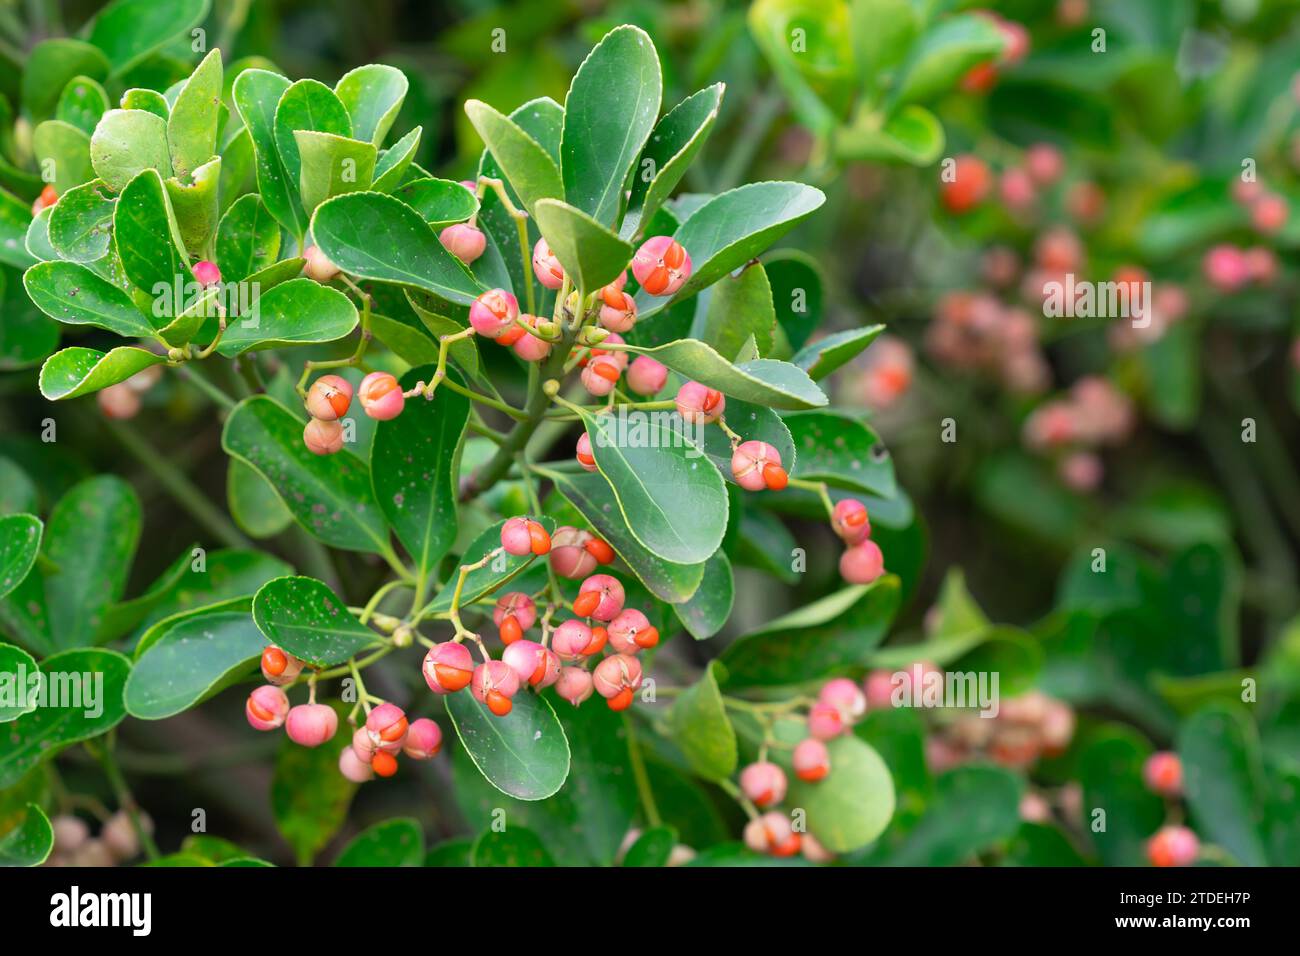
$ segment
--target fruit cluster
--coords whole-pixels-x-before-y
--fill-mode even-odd
[[[927,761],[936,773],[983,757],[1010,769],[1026,769],[1045,756],[1056,756],[1064,752],[1073,738],[1077,717],[1069,705],[1038,691],[1001,701],[997,715],[987,717],[974,713],[965,713],[941,727],[927,739],[926,749]],[[889,687],[892,674],[878,670],[867,678],[868,699],[881,700]],[[930,665],[914,665],[911,676],[916,679]]]
[[[1184,866],[1192,865],[1200,853],[1199,839],[1193,831],[1180,823],[1181,811],[1175,804],[1184,795],[1183,770],[1180,758],[1173,752],[1161,751],[1150,755],[1143,767],[1143,780],[1149,790],[1174,804],[1175,808],[1170,814],[1171,822],[1165,824],[1147,841],[1146,849],[1148,858],[1152,865],[1159,867]]]
[[[93,836],[87,823],[79,816],[64,813],[51,819],[55,844],[45,866],[110,867],[127,863],[140,855],[141,845],[132,817],[124,810],[120,810],[104,820],[98,834]],[[139,823],[148,834],[152,832],[153,824],[147,814],[139,813]]]

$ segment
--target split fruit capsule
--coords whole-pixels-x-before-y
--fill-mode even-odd
[[[528,595],[521,592],[511,592],[502,596],[497,602],[493,613],[494,623],[498,628],[502,642],[508,645],[520,640],[524,632],[533,626],[536,620],[536,605]]]
[[[312,418],[304,428],[303,437],[304,443],[308,450],[317,455],[329,455],[337,453],[342,449],[344,442],[344,433],[342,425],[337,421]]]
[[[609,564],[615,559],[614,551],[606,542],[587,531],[568,526],[561,526],[552,537],[552,548],[550,552],[550,562],[553,570],[560,576],[573,580],[586,577],[594,571],[597,564]]]
[[[754,763],[745,767],[740,776],[740,787],[743,794],[759,808],[765,808],[778,804],[784,799],[787,789],[787,781],[784,771],[774,763],[764,761]]]
[[[849,545],[858,544],[870,535],[871,528],[868,513],[865,505],[857,499],[844,499],[836,503],[833,510],[832,527],[836,534]]]
[[[792,756],[793,768],[798,779],[808,782],[816,782],[826,777],[830,770],[830,761],[829,752],[824,742],[815,738],[807,738],[795,746]]]
[[[545,239],[541,237],[536,244],[533,251],[532,262],[533,270],[538,282],[546,288],[552,290],[557,290],[562,286],[564,279],[563,269]]]
[[[603,574],[589,576],[580,586],[579,594],[573,603],[574,613],[581,617],[589,617],[604,622],[609,622],[622,610],[625,602],[625,592],[621,583],[611,575]]]
[[[515,670],[503,661],[493,660],[484,662],[474,669],[471,685],[471,692],[479,702],[485,704],[494,715],[501,717],[509,714],[512,708],[512,698],[519,688],[519,677]]]
[[[502,289],[493,289],[479,295],[471,305],[469,313],[470,324],[478,334],[490,339],[500,339],[507,330],[517,328],[515,321],[519,314],[518,302],[514,295]]]
[[[428,718],[420,718],[411,722],[403,748],[403,753],[410,758],[420,760],[429,759],[437,755],[441,748],[443,736],[441,729],[436,722]]]
[[[722,416],[725,408],[725,398],[721,392],[707,387],[697,382],[691,381],[682,385],[675,398],[676,410],[683,420],[695,424],[703,425],[715,422]]]
[[[777,811],[770,811],[746,824],[744,832],[744,842],[752,850],[778,857],[789,857],[798,853],[801,845],[801,835],[794,831],[789,818]]]
[[[256,730],[267,731],[283,726],[290,709],[288,697],[278,686],[263,685],[251,692],[246,703],[246,717],[250,725]]]
[[[657,236],[649,239],[638,249],[632,260],[632,270],[637,281],[644,290],[653,296],[669,296],[677,293],[692,273],[692,263],[689,255],[683,246],[668,236]]]
[[[593,682],[596,692],[605,698],[610,709],[620,711],[629,707],[633,701],[635,690],[640,686],[642,678],[642,666],[637,658],[621,654],[613,654],[602,659],[593,672]]]
[[[772,490],[777,491],[782,490],[788,485],[788,475],[782,467],[780,453],[771,445],[762,441],[751,440],[742,443],[733,451],[732,464],[733,476],[740,486],[748,491]]]
[[[405,397],[396,378],[390,372],[370,372],[363,379],[358,389],[358,398],[365,412],[368,416],[377,420],[390,420],[398,416],[404,408]]]
[[[506,521],[501,530],[501,544],[505,551],[513,556],[544,555],[551,550],[551,538],[545,527],[538,522],[524,517],[515,517]]]
[[[305,406],[309,414],[314,418],[324,421],[332,421],[342,418],[349,409],[353,394],[352,384],[340,376],[331,374],[322,376],[315,381],[309,390]]]
[[[474,669],[471,654],[464,645],[451,641],[434,645],[425,656],[422,668],[426,682],[432,691],[438,694],[459,692],[471,683]]]
[[[304,665],[301,660],[287,653],[275,645],[268,645],[263,651],[261,659],[261,669],[263,677],[271,684],[278,686],[282,686],[290,683],[298,677]]]
[[[645,614],[634,608],[627,608],[620,612],[608,625],[608,634],[610,645],[620,654],[635,654],[642,649],[652,647],[658,644],[660,637],[658,630],[651,624]]]

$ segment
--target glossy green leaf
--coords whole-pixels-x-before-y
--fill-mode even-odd
[[[786,804],[806,810],[808,829],[825,848],[833,853],[847,853],[867,845],[882,834],[892,818],[895,805],[894,784],[888,768],[875,749],[855,736],[846,735],[827,742],[831,769],[828,776],[814,784],[792,778]]]
[[[534,555],[514,556],[503,551],[487,564],[468,573],[462,592],[460,606],[465,607],[478,598],[493,592],[520,574],[534,559]],[[504,518],[480,533],[466,548],[459,561],[460,565],[475,564],[501,546],[500,534],[505,522]],[[428,605],[425,613],[444,613],[450,609],[458,578],[458,567],[452,573],[442,589]],[[556,522],[548,516],[532,516],[552,534],[556,531]]]
[[[84,131],[88,137],[92,133],[99,120],[111,107],[107,94],[102,86],[94,79],[84,76],[76,76],[64,88],[59,98],[54,117]]]
[[[888,574],[869,585],[855,585],[842,589],[773,621],[729,645],[720,658],[727,671],[728,686],[778,686],[822,678],[863,665],[868,655],[886,635],[900,604],[900,581],[895,575]]]
[[[482,775],[496,788],[507,795],[526,801],[542,800],[555,794],[564,784],[570,769],[570,750],[565,734],[550,704],[543,698],[526,690],[514,695],[512,710],[504,717],[495,716],[471,694],[463,692],[443,696],[461,743]]]
[[[773,353],[774,358],[789,358],[789,351],[802,349],[813,332],[819,328],[823,320],[824,304],[824,281],[819,267],[811,256],[797,250],[783,249],[764,257],[764,266],[772,292],[772,298],[780,331],[777,337],[788,350],[780,354]]]
[[[854,83],[849,5],[843,0],[827,3],[820,0],[757,0],[749,6],[748,21],[752,35],[786,94],[795,115],[815,136],[829,136],[838,126],[837,108],[843,108]]]
[[[223,82],[221,51],[213,48],[202,60],[181,89],[172,107],[167,126],[167,138],[174,173],[184,184],[197,168],[207,163],[217,151],[217,130]]]
[[[58,101],[68,83],[78,76],[86,76],[100,81],[108,75],[109,64],[101,50],[80,40],[68,38],[54,38],[43,40],[35,44],[28,53],[21,75],[21,105],[33,121],[38,123],[54,115]]]
[[[23,284],[30,298],[43,313],[67,325],[89,325],[109,330],[125,337],[149,338],[154,335],[154,329],[126,292],[81,263],[56,261],[38,263],[24,274]]]
[[[673,607],[677,617],[696,640],[703,640],[712,637],[720,631],[730,617],[735,597],[735,585],[730,560],[721,549],[705,563],[704,577],[691,598]]]
[[[662,78],[658,55],[649,36],[637,26],[623,25],[607,33],[588,55],[575,74],[565,101],[565,116],[560,149],[565,201],[607,226],[616,226],[629,173],[654,128],[662,98]]]
[[[90,159],[95,174],[113,191],[120,191],[144,170],[153,169],[163,178],[171,177],[172,171],[167,142],[167,123],[155,114],[141,110],[120,110],[111,110],[103,116],[90,141]]]
[[[139,626],[155,608],[166,603],[175,593],[196,565],[197,554],[202,554],[201,549],[195,548],[181,553],[176,560],[155,579],[143,593],[131,599],[117,601],[107,607],[101,616],[93,638],[93,643],[101,645],[113,640]]]
[[[788,473],[793,473],[797,464],[796,451],[790,432],[780,415],[763,406],[735,400],[728,400],[724,417],[729,427],[741,434],[747,440],[758,440],[772,445],[781,457],[782,465]],[[675,417],[673,423],[688,439],[701,444],[704,452],[713,462],[726,482],[736,484],[731,466],[733,450],[729,437],[720,427],[706,427],[700,429]]]
[[[379,147],[382,143],[401,109],[408,87],[407,77],[400,69],[383,64],[369,64],[352,70],[343,76],[336,85],[335,92],[350,116],[352,131],[350,135]]]
[[[55,175],[53,184],[60,195],[94,178],[95,174],[92,159],[92,140],[81,128],[61,120],[47,120],[36,127],[32,135],[32,148],[39,165],[52,167]]]
[[[83,263],[93,263],[107,255],[110,249],[112,220],[116,204],[116,196],[106,193],[104,184],[97,179],[71,189],[61,196],[49,214],[49,242],[62,258]]]
[[[286,345],[334,341],[350,334],[360,321],[357,310],[350,299],[341,291],[304,277],[279,284],[257,297],[252,314],[231,319],[217,350],[220,355],[232,357],[252,349],[266,349]]]
[[[628,526],[608,481],[600,474],[559,472],[547,470],[545,474],[562,496],[580,512],[595,532],[609,544],[652,594],[669,603],[677,603],[687,600],[701,584],[706,563],[680,564],[667,561],[647,549],[632,533]]]
[[[314,79],[304,79],[293,83],[284,91],[275,110],[274,129],[275,143],[291,183],[301,184],[301,159],[295,132],[303,130],[330,133],[343,137],[352,136],[352,124],[346,108],[332,90]]]
[[[920,167],[933,165],[941,156],[947,141],[942,124],[930,110],[915,104],[909,104],[890,115],[881,127],[873,123],[861,122],[845,127],[837,137],[834,146],[836,155],[843,159],[855,161],[901,162]]]
[[[891,498],[897,492],[892,459],[877,434],[863,422],[846,414],[827,411],[815,411],[787,415],[783,417],[798,453],[798,461],[792,473],[801,478],[825,481],[832,486]]]
[[[717,83],[694,94],[678,104],[659,121],[634,168],[628,207],[619,233],[625,239],[631,239],[637,232],[642,223],[648,223],[670,195],[709,136],[721,105],[725,84]]]
[[[154,626],[141,642],[132,671],[125,688],[125,705],[129,714],[140,719],[159,720],[183,712],[229,684],[233,679],[245,676],[253,671],[267,642],[250,615],[247,599],[239,599],[233,604],[171,618]]]
[[[991,19],[973,14],[959,14],[937,21],[915,44],[899,72],[899,79],[891,90],[888,100],[889,108],[909,103],[926,101],[948,90],[975,65],[993,59],[1002,51],[1006,42],[997,26]]]
[[[753,339],[759,356],[768,356],[772,351],[777,322],[772,289],[762,265],[756,262],[745,267],[738,275],[723,277],[711,290],[700,329],[693,331],[692,336],[708,344],[724,358],[734,362],[748,339]]]
[[[39,668],[35,659],[25,651],[11,644],[0,643],[0,686],[4,687],[4,693],[0,695],[0,723],[10,722],[36,709],[39,702],[32,696],[19,697],[20,688],[30,688],[32,675],[39,674]],[[0,535],[6,531],[0,526]]]
[[[434,573],[438,562],[454,544],[458,530],[457,503],[458,494],[457,453],[470,417],[469,399],[449,389],[439,387],[431,400],[413,399],[399,417],[378,423],[371,454],[375,498],[388,522],[413,559],[417,576],[426,577]],[[436,368],[425,366],[408,371],[401,379],[402,390],[410,390],[419,382],[432,380]]]
[[[641,833],[634,844],[629,848],[621,864],[626,867],[659,867],[666,866],[677,843],[677,833],[672,827],[651,827]]]
[[[238,75],[232,87],[232,98],[239,115],[249,132],[256,161],[256,176],[259,193],[268,210],[292,235],[301,236],[306,230],[308,220],[301,207],[297,174],[289,175],[276,144],[275,120],[277,104],[291,83],[283,76],[262,69],[248,69]]]
[[[242,461],[232,458],[229,463],[227,478],[227,505],[232,517],[240,528],[254,538],[268,538],[277,535],[292,523],[293,516],[275,490],[260,474]]]
[[[43,525],[39,518],[31,514],[12,514],[0,517],[0,599],[9,594],[26,578],[36,560],[41,545]]]
[[[624,346],[625,351],[649,355],[684,376],[723,392],[728,397],[781,410],[797,410],[821,407],[828,403],[827,397],[802,369],[789,363],[768,359],[759,359],[735,365],[725,359],[710,346],[696,339],[681,339],[656,347]]]
[[[124,717],[123,690],[130,668],[130,662],[125,656],[110,650],[85,648],[53,654],[40,664],[50,688],[60,688],[57,705],[53,699],[6,725],[0,736],[0,788],[10,787],[34,767],[74,743],[101,735],[116,726]]]
[[[422,866],[424,858],[424,837],[418,821],[408,818],[392,818],[380,822],[361,832],[346,845],[331,865],[338,867],[400,867]]]
[[[222,442],[226,452],[250,465],[274,486],[299,522],[308,532],[330,546],[346,550],[383,552],[389,548],[387,530],[371,491],[369,470],[363,462],[348,452],[323,458],[307,450],[302,437],[304,421],[268,396],[254,396],[241,402],[226,420]]]
[[[25,269],[37,260],[26,248],[27,234],[33,223],[30,205],[0,188],[0,263]]]
[[[185,183],[173,175],[165,183],[183,245],[193,256],[200,257],[207,253],[209,242],[217,227],[220,212],[219,191],[221,185],[222,157],[216,156],[193,171],[191,182]]]
[[[1242,866],[1264,866],[1269,864],[1262,835],[1265,824],[1265,784],[1258,732],[1249,716],[1240,709],[1221,704],[1210,704],[1193,715],[1179,730],[1178,751],[1183,763],[1186,794],[1198,829],[1207,839],[1223,848]]]
[[[609,482],[625,520],[634,537],[651,552],[676,564],[695,564],[705,561],[719,548],[726,526],[728,506],[723,480],[707,457],[672,427],[656,417],[593,416],[583,412],[583,421],[592,444],[597,467]]]
[[[679,695],[667,717],[669,731],[694,773],[708,780],[728,780],[737,768],[738,752],[735,732],[728,717],[718,685],[715,663],[711,663],[699,680]]]
[[[253,600],[253,620],[269,642],[315,666],[326,667],[342,663],[361,651],[379,644],[378,636],[349,612],[346,605],[326,584],[313,578],[292,576],[275,579],[262,586]]]
[[[557,200],[564,198],[564,186],[558,166],[547,151],[512,120],[481,101],[471,99],[465,103],[465,112],[530,215],[535,215],[536,204],[543,199]]]
[[[377,192],[392,193],[404,179],[420,145],[423,131],[421,127],[415,127],[391,147],[379,155],[375,164],[373,182],[370,188]]]
[[[1104,865],[1140,866],[1148,863],[1144,844],[1164,821],[1166,812],[1164,801],[1149,790],[1142,779],[1143,765],[1152,752],[1151,745],[1131,728],[1111,726],[1100,729],[1078,755],[1078,778],[1082,786],[1085,807],[1099,809],[1105,812],[1105,830],[1089,828],[1087,833]]]
[[[329,133],[298,129],[293,135],[297,146],[300,162],[300,194],[305,212],[310,216],[323,201],[341,194],[369,189],[373,178],[377,155],[375,147],[369,143]]]
[[[471,865],[477,867],[550,867],[556,865],[538,835],[524,827],[510,824],[502,831],[490,829],[481,834],[474,843],[471,852]]]
[[[395,191],[394,195],[419,213],[433,229],[438,230],[453,223],[466,221],[478,211],[479,205],[473,193],[458,182],[433,178],[421,178],[402,185]]]
[[[209,10],[210,0],[114,0],[97,14],[90,28],[89,41],[102,50],[109,61],[115,74],[121,74],[172,40],[203,22]]]
[[[881,325],[833,333],[810,343],[792,358],[793,363],[805,369],[814,381],[818,381],[849,362],[868,347],[885,328]]]
[[[133,88],[126,91],[121,98],[121,108],[131,110],[141,110],[155,114],[164,120],[168,119],[170,115],[170,107],[166,98],[160,93],[154,90],[148,89]]]
[[[281,233],[279,224],[256,194],[250,194],[237,199],[222,218],[217,231],[216,246],[216,261],[221,270],[223,281],[233,283],[238,282],[276,262],[280,251]]]
[[[566,272],[581,292],[598,290],[626,272],[632,257],[632,247],[607,228],[580,210],[558,200],[544,199],[536,203],[533,211],[542,234]]]
[[[28,804],[26,816],[16,828],[0,837],[0,867],[38,866],[46,861],[54,846],[54,833],[51,825],[43,810],[35,804]]]
[[[341,750],[351,743],[338,737],[319,747],[311,748],[300,746],[285,736],[277,755],[270,791],[271,810],[278,830],[292,849],[299,864],[307,865],[329,842],[346,820],[348,809],[357,787],[339,773],[338,762]],[[345,726],[343,714],[339,724]]]
[[[48,225],[54,207],[47,207],[30,219],[24,237],[11,239],[12,245],[5,255],[14,261],[5,263],[23,268],[38,261],[48,261],[60,258],[59,254],[49,242]],[[0,197],[0,202],[6,201]]]
[[[146,168],[123,189],[114,214],[114,242],[127,278],[146,295],[156,298],[175,286],[178,275],[184,283],[190,281],[189,264],[171,203],[157,171]],[[173,315],[180,311],[176,302],[172,301],[165,314]]]
[[[207,552],[203,564],[198,564],[192,560],[186,564],[184,572],[174,585],[168,587],[162,599],[155,603],[140,622],[140,626],[145,628],[181,612],[210,606],[238,598],[251,598],[262,585],[273,579],[294,573],[286,563],[264,552],[235,549],[221,549]]]
[[[428,224],[419,214],[396,198],[376,193],[355,193],[337,197],[321,204],[312,221],[312,233],[319,247],[329,259],[345,271],[367,279],[413,286],[455,303],[468,306],[484,289],[460,261],[445,250]]]

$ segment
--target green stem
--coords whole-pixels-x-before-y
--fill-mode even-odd
[[[254,544],[228,520],[222,511],[177,468],[153,447],[129,424],[119,421],[107,420],[105,424],[123,446],[143,465],[150,470],[171,495],[197,522],[222,543],[230,547],[252,549]]]
[[[120,808],[128,814],[141,846],[149,860],[157,860],[160,854],[151,835],[144,826],[140,816],[140,808],[128,786],[115,759],[114,750],[116,739],[116,731],[111,731],[98,748],[98,754],[106,776],[114,792]]]
[[[622,717],[627,736],[627,745],[630,762],[640,798],[648,823],[652,827],[661,826],[661,820],[651,787],[649,778],[635,729],[634,722],[625,711]]]
[[[233,410],[237,403],[231,396],[211,382],[197,368],[187,365],[177,367],[177,373],[183,378],[192,384],[215,404],[227,410]]]

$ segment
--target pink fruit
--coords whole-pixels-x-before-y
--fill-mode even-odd
[[[789,857],[798,853],[801,846],[801,834],[794,831],[790,819],[778,811],[770,811],[751,821],[746,826],[744,832],[744,841],[748,847],[756,852],[766,853],[778,857]]]
[[[632,272],[643,290],[654,296],[669,296],[675,294],[690,277],[692,270],[691,258],[685,249],[670,236],[656,236],[645,241],[634,255],[632,262]]]
[[[809,737],[805,739],[795,746],[792,756],[792,763],[797,778],[807,782],[816,782],[826,777],[830,770],[830,760],[828,748],[821,740]]]
[[[598,397],[603,397],[611,393],[618,382],[621,375],[621,368],[617,360],[608,355],[600,355],[592,358],[583,369],[580,376],[582,384],[591,395]]]
[[[576,447],[576,452],[575,456],[577,460],[584,469],[589,472],[597,472],[597,466],[592,449],[590,438],[587,432],[584,431],[578,440]]]
[[[139,394],[123,381],[106,387],[95,393],[98,406],[105,417],[112,420],[128,420],[134,418],[140,411],[142,404]]]
[[[1147,855],[1153,866],[1164,867],[1187,866],[1194,862],[1199,852],[1199,841],[1195,833],[1186,827],[1178,826],[1164,826],[1147,842]]]
[[[303,436],[305,445],[314,455],[328,455],[337,453],[342,449],[344,442],[344,434],[342,426],[338,421],[326,421],[314,418],[305,425]]]
[[[513,556],[540,555],[547,554],[551,547],[550,535],[540,523],[524,517],[515,517],[506,521],[501,530],[501,544],[505,551]]]
[[[829,704],[818,703],[813,705],[809,712],[808,723],[809,732],[812,737],[822,740],[828,740],[840,735],[845,729],[845,722],[839,710]]]
[[[324,704],[300,704],[290,709],[285,722],[285,728],[288,735],[294,742],[307,747],[316,747],[332,739],[338,728],[338,717],[334,709]]]
[[[556,685],[556,693],[571,704],[577,706],[590,697],[594,690],[593,680],[591,674],[583,668],[570,666],[561,668]]]
[[[321,250],[315,245],[309,245],[303,250],[304,266],[304,272],[309,278],[322,283],[330,281],[340,273],[339,268],[327,258]]]
[[[369,417],[379,420],[389,420],[398,416],[404,408],[405,397],[397,380],[392,374],[378,371],[370,373],[363,378],[358,389],[358,398],[364,411]]]
[[[668,374],[668,368],[651,357],[642,355],[633,360],[627,372],[627,385],[632,392],[644,396],[652,396],[658,394],[665,386]]]
[[[284,724],[290,708],[287,696],[279,687],[264,685],[251,692],[246,703],[246,717],[250,725],[255,729],[263,731],[273,730]]]
[[[589,577],[580,585],[579,594],[573,603],[574,612],[580,617],[590,617],[603,622],[611,621],[622,609],[625,601],[625,592],[621,583],[609,574],[597,574]]]
[[[563,269],[544,238],[540,238],[534,247],[532,260],[533,270],[538,282],[548,289],[557,290],[562,286],[564,278]]]
[[[192,271],[197,282],[202,286],[210,286],[221,282],[221,274],[217,265],[213,262],[206,260],[202,260],[194,264]]]
[[[503,661],[493,660],[482,663],[474,670],[471,686],[471,691],[476,699],[487,706],[495,716],[502,717],[510,713],[513,705],[511,699],[519,688],[519,677],[515,670]]]
[[[640,661],[633,657],[620,654],[613,654],[602,659],[593,672],[593,683],[597,693],[606,699],[609,707],[614,710],[624,710],[632,703],[634,692],[641,685],[642,669]]]
[[[373,779],[374,773],[370,763],[359,757],[352,747],[346,747],[341,751],[338,764],[341,774],[347,779],[355,783],[362,783]]]
[[[780,803],[786,795],[787,783],[785,774],[779,766],[770,762],[756,762],[745,767],[739,778],[740,788],[744,795],[759,808],[765,808]]]
[[[632,297],[625,292],[607,287],[602,292],[602,305],[598,318],[601,325],[612,332],[623,333],[630,331],[637,321],[637,308]]]
[[[867,509],[863,503],[856,499],[844,499],[836,503],[833,510],[832,527],[836,534],[848,544],[856,544],[870,536],[871,528]]]
[[[702,425],[716,422],[722,415],[725,409],[725,396],[720,392],[694,381],[689,381],[682,385],[675,398],[676,410],[684,421]]]
[[[840,560],[840,572],[845,581],[852,584],[870,584],[884,574],[884,558],[879,546],[868,538],[846,549]]]
[[[866,712],[867,706],[866,696],[854,681],[848,678],[836,678],[827,682],[822,688],[819,694],[819,702],[833,706],[840,712],[846,723],[853,723]]]
[[[384,703],[370,711],[365,724],[365,729],[377,750],[394,753],[401,749],[409,729],[408,721],[402,709],[390,703]]]
[[[342,418],[349,409],[353,394],[353,389],[350,383],[340,376],[330,374],[319,377],[312,385],[309,391],[305,405],[306,409],[311,416],[322,421],[332,421]]]
[[[522,334],[514,342],[512,347],[519,358],[526,362],[538,362],[548,357],[552,349],[552,344],[544,338],[519,330]],[[531,328],[536,329],[542,320],[535,315],[523,314],[519,318]]]
[[[874,710],[892,706],[893,685],[892,672],[883,669],[871,671],[864,680],[864,691],[868,708]]]
[[[770,444],[755,440],[742,442],[733,452],[732,463],[733,476],[740,486],[748,491],[772,490],[781,491],[788,485],[788,476],[783,468],[779,452]]]
[[[427,653],[423,663],[423,673],[430,689],[439,694],[459,691],[468,686],[472,679],[473,665],[471,654],[465,645],[449,641],[435,645]]]
[[[1054,183],[1064,172],[1064,158],[1060,150],[1051,144],[1038,143],[1031,146],[1025,153],[1025,165],[1029,174],[1038,185],[1045,186]]]
[[[298,677],[305,663],[274,645],[268,645],[263,651],[260,663],[262,675],[268,683],[278,686],[282,686],[290,683]]]
[[[584,578],[594,571],[598,563],[611,563],[615,557],[609,545],[589,532],[562,525],[553,536],[550,557],[552,569],[562,577],[573,580]]]
[[[552,635],[551,646],[560,659],[567,662],[575,662],[581,660],[588,652],[593,640],[592,629],[580,619],[574,618],[565,621],[558,626]]]
[[[528,682],[533,674],[544,661],[543,653],[545,649],[541,644],[528,640],[519,640],[508,645],[502,655],[502,660],[514,670],[520,682]]]
[[[613,618],[608,627],[609,642],[616,652],[627,654],[636,654],[639,650],[657,645],[660,638],[659,632],[649,621],[645,614],[634,608],[626,608]]]
[[[950,213],[965,214],[984,201],[991,186],[992,174],[984,161],[970,154],[963,154],[954,159],[951,168],[951,175],[941,183],[940,194],[943,203]]]
[[[511,592],[504,595],[497,601],[493,614],[494,624],[498,627],[503,643],[510,644],[520,639],[524,631],[532,627],[536,619],[536,605],[529,596],[521,592]]]
[[[488,338],[497,339],[510,329],[516,328],[515,321],[519,314],[518,302],[514,295],[502,289],[492,289],[478,296],[470,307],[469,316],[470,324],[478,334]]]
[[[1183,774],[1181,761],[1177,754],[1166,750],[1152,754],[1146,761],[1143,768],[1143,779],[1149,789],[1159,795],[1171,797],[1181,796],[1183,789]]]
[[[1272,234],[1278,232],[1285,224],[1289,215],[1289,207],[1286,199],[1274,194],[1265,194],[1256,200],[1251,208],[1251,221],[1254,228],[1258,231],[1265,234]]]
[[[409,730],[402,750],[406,756],[419,760],[428,759],[438,754],[442,744],[442,731],[436,722],[427,718],[419,718],[410,724]]]
[[[438,239],[451,254],[466,264],[471,264],[481,256],[486,246],[486,236],[481,230],[466,223],[459,223],[443,228]]]

